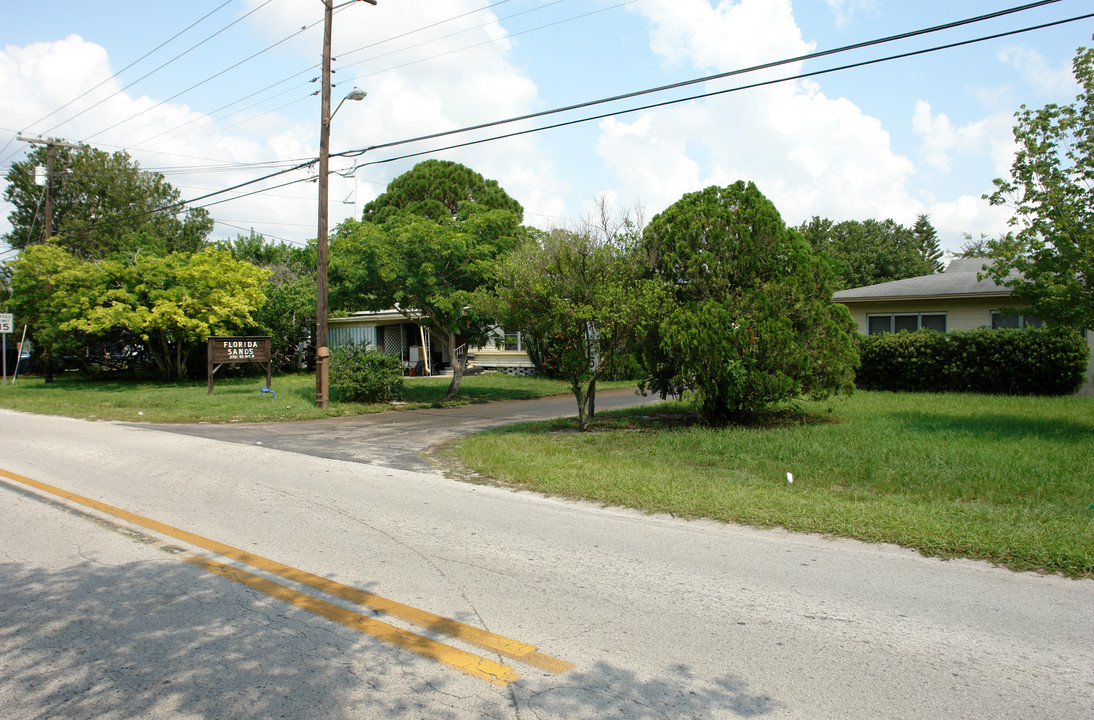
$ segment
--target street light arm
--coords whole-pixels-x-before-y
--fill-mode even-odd
[[[326,121],[328,125],[332,121],[334,116],[346,100],[351,100],[358,101],[362,100],[367,96],[366,92],[357,88],[355,88],[347,94],[339,103],[327,119]]]

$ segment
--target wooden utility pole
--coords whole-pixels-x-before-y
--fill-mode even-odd
[[[329,155],[331,70],[331,43],[333,12],[333,0],[324,0],[325,10],[321,84],[321,112],[320,149],[318,173],[317,282],[317,318],[315,344],[316,350],[316,407],[329,408],[329,358],[327,318],[328,308],[328,180]]]
[[[63,147],[73,149],[80,149],[81,145],[66,142],[52,138],[47,139],[27,137],[20,134],[16,137],[20,141],[36,145],[47,145],[47,159],[43,206],[44,210],[43,237],[43,242],[48,242],[52,235],[52,186],[54,151],[55,147]]]
[[[331,110],[331,42],[334,4],[332,0],[323,0],[325,9],[321,84],[321,118],[318,178],[317,276],[317,316],[315,340],[316,354],[316,407],[329,408],[329,364],[328,331],[328,219],[329,151]],[[363,0],[375,6],[377,0]]]

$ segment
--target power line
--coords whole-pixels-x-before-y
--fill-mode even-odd
[[[741,86],[596,115],[536,128],[499,135],[376,161],[360,163],[359,168],[392,162],[544,131],[677,104],[797,80],[804,79],[940,51],[1029,32],[1087,19],[1094,18],[1094,12],[1070,18],[947,44],[849,64]],[[348,151],[334,155],[356,157],[376,148],[393,146],[417,141],[407,140],[367,148],[357,151]],[[464,130],[438,134],[433,137],[468,131],[476,128],[468,128]],[[514,120],[490,124],[495,125]],[[607,101],[597,101],[591,104]]]
[[[553,115],[699,84],[815,59],[906,39],[977,23],[1055,3],[1062,0],[1040,0],[1032,3],[961,20],[817,52],[664,85],[510,118],[368,147],[356,153],[360,154],[369,151],[443,137]],[[355,156],[353,151],[338,154],[351,157]]]
[[[128,122],[165,104],[201,86],[254,59],[309,29],[323,20],[319,20],[309,25],[302,27],[297,31],[224,69],[173,95],[137,113],[89,136],[84,140],[88,140]],[[273,1],[267,0],[267,3]]]
[[[71,105],[112,80],[120,78],[120,75],[152,55],[225,7],[230,4],[233,0],[226,0],[222,4],[207,13],[196,21],[174,35],[112,75],[68,102],[30,124],[31,126],[36,125]],[[134,82],[138,82],[149,76],[146,75]],[[133,84],[131,83],[124,88],[120,92]],[[162,69],[163,65],[156,69]]]
[[[189,48],[146,74],[124,86],[115,92],[56,125],[46,130],[42,134],[48,133],[99,106],[103,103],[121,93],[184,56],[268,5],[274,0],[267,0],[265,2]]]
[[[43,121],[94,91],[103,85],[119,77],[123,73],[150,56],[232,2],[232,0],[226,0],[222,4],[168,39],[139,58],[91,88],[27,126],[20,132],[24,132],[30,127]],[[2,154],[14,139],[14,135],[0,150]],[[4,162],[12,156],[9,157],[0,162]]]
[[[391,37],[345,52],[338,54],[342,57],[352,54],[421,32],[453,21],[468,16],[490,9],[496,6],[504,4],[511,0],[500,0],[486,6],[438,21]],[[565,0],[557,0],[551,4],[556,4]],[[524,11],[525,12],[532,12],[536,9]],[[525,13],[516,13],[519,15]],[[515,17],[515,15],[508,17]]]
[[[892,55],[706,93],[580,118],[551,125],[513,132],[360,164],[359,167],[383,164],[445,151],[612,117],[811,77],[912,57],[1048,28],[1094,17],[1094,12],[1083,15]],[[963,20],[833,49],[658,87],[498,121],[332,154],[332,156],[356,157],[371,151],[454,135],[602,104],[757,71],[886,43],[983,21],[1054,3],[1061,0],[1044,0]],[[100,223],[121,222],[195,203],[312,165],[317,161],[313,159],[306,162],[194,198],[128,217]],[[207,207],[307,180],[299,179],[199,206]],[[86,228],[72,228],[71,232]]]
[[[424,62],[444,57],[498,42],[503,39],[509,39],[566,23],[582,19],[634,3],[639,0],[625,0],[620,3],[525,30],[515,33],[509,33],[502,37],[491,39],[428,57],[418,59],[363,75],[358,77],[369,77]],[[403,50],[398,50],[345,65],[344,67],[350,67],[369,62]],[[410,49],[429,43],[422,43],[405,49]],[[564,0],[556,0],[557,3]],[[452,33],[449,37],[458,33]],[[1060,0],[1049,0],[1054,2]]]

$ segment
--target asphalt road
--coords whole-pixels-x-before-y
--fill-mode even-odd
[[[0,413],[0,717],[9,718],[740,718],[1086,718],[1094,707],[1094,582],[1007,571],[977,562],[930,559],[899,548],[647,515],[447,480],[433,472],[374,462],[382,448],[356,462],[311,455],[239,436],[228,442],[152,427]],[[461,628],[484,630],[503,638],[488,652]],[[346,588],[373,593],[365,606],[337,594]],[[340,428],[331,443],[354,437],[349,423],[325,423]],[[299,570],[288,580],[278,562]]]
[[[209,424],[184,425],[178,424],[152,426],[164,431],[249,445],[255,445],[318,457],[426,472],[433,468],[422,456],[423,450],[453,438],[505,425],[576,415],[576,401],[569,395],[527,400],[474,404],[444,408],[389,412],[302,422]],[[632,388],[599,391],[596,396],[597,412],[659,402],[658,396],[640,396]]]

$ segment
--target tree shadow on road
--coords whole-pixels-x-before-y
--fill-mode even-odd
[[[466,696],[481,692],[484,705],[506,706],[508,700],[487,684],[458,676],[430,662],[182,563],[136,562],[110,567],[86,563],[53,572],[16,563],[0,563],[0,697],[5,698],[4,718],[68,718],[141,717],[260,718],[459,717],[458,709],[441,702],[415,703],[417,695],[437,691]]]

